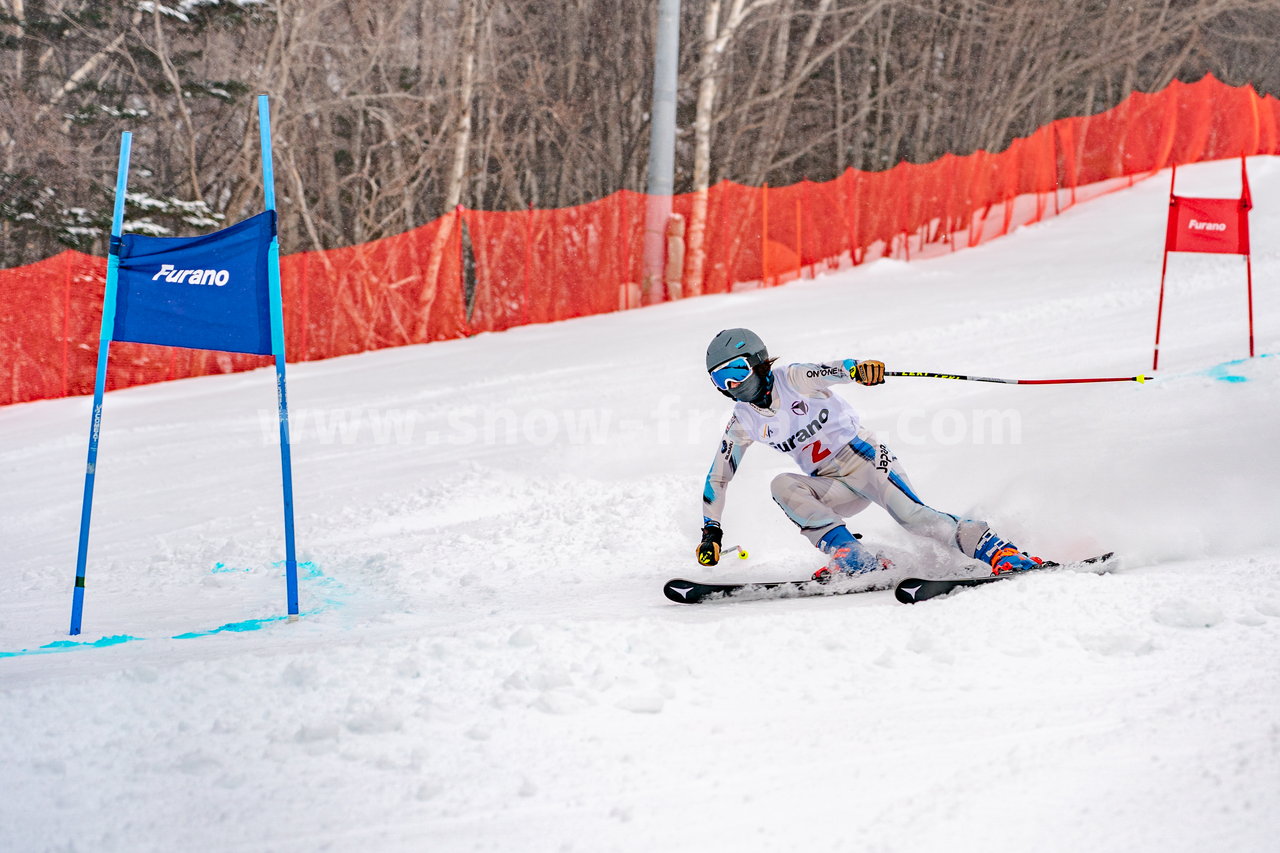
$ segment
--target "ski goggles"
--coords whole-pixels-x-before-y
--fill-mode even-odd
[[[715,386],[721,390],[728,391],[736,388],[750,377],[752,373],[752,368],[745,356],[738,356],[710,370],[710,376]]]

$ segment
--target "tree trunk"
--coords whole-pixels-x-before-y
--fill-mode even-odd
[[[694,194],[687,239],[687,283],[690,296],[703,293],[705,273],[707,213],[711,166],[711,147],[715,106],[723,60],[743,22],[756,11],[772,4],[777,0],[732,0],[728,15],[721,21],[722,0],[708,0],[704,22],[703,45],[698,72],[698,93],[694,126],[694,155],[693,186]]]
[[[454,133],[452,159],[447,181],[444,202],[445,216],[453,215],[460,204],[465,178],[471,136],[477,36],[482,0],[464,0],[460,52],[460,76],[457,100],[457,120]],[[452,241],[454,227],[461,227],[458,216],[454,215],[437,229],[430,248],[424,287],[427,293],[434,294],[437,288],[446,284],[438,281],[444,255]],[[432,299],[425,299],[415,327],[415,340],[424,339],[429,321]]]

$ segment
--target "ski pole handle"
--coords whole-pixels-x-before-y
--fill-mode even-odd
[[[1083,378],[1029,380],[1025,379],[1010,379],[930,372],[910,371],[886,371],[884,375],[888,377],[914,377],[984,382],[1006,384],[1037,385],[1134,381],[1143,384],[1149,379],[1156,378],[1143,375],[1121,377]]]

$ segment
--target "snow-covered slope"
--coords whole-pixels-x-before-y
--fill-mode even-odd
[[[82,646],[65,646],[90,404],[84,397],[0,409],[0,846],[7,850],[756,850],[1263,851],[1280,838],[1280,494],[1280,356],[1235,363],[1247,352],[1243,261],[1226,257],[1171,257],[1160,379],[1146,384],[1011,386],[915,379],[843,391],[904,462],[924,500],[947,511],[987,519],[1034,553],[1065,559],[1116,548],[1127,561],[1119,573],[1029,576],[909,608],[887,594],[681,607],[660,597],[667,577],[803,578],[822,562],[768,498],[768,482],[788,460],[754,446],[729,493],[726,540],[748,546],[753,559],[703,570],[693,562],[702,481],[728,410],[701,370],[704,345],[721,327],[751,326],[784,361],[873,356],[895,368],[1034,378],[1148,373],[1168,184],[1163,175],[987,245],[923,263],[881,262],[799,284],[289,368],[304,619],[285,625],[274,392],[269,371],[192,380],[111,393],[105,406]],[[1280,160],[1251,159],[1258,352],[1280,347]],[[850,523],[868,539],[937,570],[951,559],[909,539],[874,507]],[[1227,196],[1238,191],[1238,163],[1180,169],[1179,192]]]

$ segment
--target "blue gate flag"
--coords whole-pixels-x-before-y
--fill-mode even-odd
[[[81,633],[92,510],[110,346],[112,340],[275,356],[284,517],[286,602],[290,622],[298,620],[299,610],[291,457],[286,383],[285,346],[269,113],[266,94],[258,98],[265,212],[217,232],[194,238],[164,238],[123,234],[125,201],[131,150],[131,132],[122,132],[105,284],[92,417],[87,457],[69,634]]]
[[[276,212],[269,210],[226,228],[200,237],[184,238],[125,234],[112,241],[112,249],[119,259],[117,296],[113,340],[264,355],[272,354],[268,251],[276,232]]]

